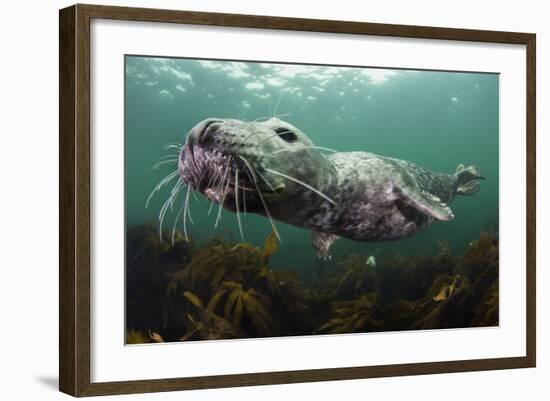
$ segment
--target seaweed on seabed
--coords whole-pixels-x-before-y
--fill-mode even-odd
[[[333,317],[335,302],[355,299],[366,293],[376,291],[376,279],[375,266],[365,256],[351,253],[347,259],[334,263],[332,261],[319,259],[315,275],[310,276],[302,292],[307,311],[300,320],[303,333],[309,334],[316,331],[321,326]]]
[[[424,257],[380,259],[377,269],[375,298],[373,293],[358,294],[354,300],[333,302],[332,312],[317,332],[340,333],[355,331],[430,329],[483,326],[498,324],[498,238],[494,235],[482,233],[478,239],[473,241],[462,256],[452,256],[449,245],[445,240],[439,243],[439,254],[429,257]]]
[[[144,224],[130,227],[127,232],[126,237],[126,247],[127,267],[133,268],[146,266],[158,268],[159,267],[165,272],[175,271],[181,268],[190,258],[193,252],[193,245],[192,240],[188,242],[181,233],[175,230],[173,242],[170,239],[172,234],[168,231],[164,231],[161,239],[158,230],[150,224]]]
[[[499,289],[498,280],[495,280],[492,285],[486,293],[481,303],[476,306],[474,310],[474,316],[472,320],[472,326],[480,327],[489,326],[496,326],[499,322]]]
[[[381,258],[379,262],[379,268],[376,269],[377,277],[377,287],[382,303],[387,304],[399,299],[407,300],[412,302],[421,298],[429,291],[430,287],[436,278],[443,274],[453,274],[455,267],[449,244],[446,240],[438,243],[439,250],[438,254],[434,256],[417,256],[409,257],[395,256],[388,258]]]
[[[490,286],[491,282],[498,277],[499,252],[498,245],[498,237],[482,231],[479,238],[471,242],[459,263],[459,271],[470,279],[474,286],[479,285],[486,285]]]
[[[126,344],[130,345],[134,345],[148,343],[158,343],[165,342],[161,335],[148,329],[148,334],[137,330],[130,329],[126,331]]]
[[[233,338],[322,333],[342,333],[371,331],[483,326],[498,324],[498,236],[482,233],[467,249],[464,255],[452,255],[448,243],[441,241],[439,253],[433,256],[379,258],[377,267],[362,256],[352,256],[339,265],[330,264],[321,278],[313,284],[304,285],[294,270],[273,271],[268,263],[278,247],[274,233],[268,236],[262,249],[245,242],[239,243],[219,238],[196,251],[176,233],[176,246],[158,243],[158,232],[150,227],[144,226],[128,233],[128,323],[128,343],[142,342]]]
[[[481,233],[479,239],[472,241],[463,256],[456,257],[453,261],[453,273],[439,275],[433,282],[430,289],[424,298],[413,302],[410,307],[413,322],[410,328],[427,329],[463,327],[497,325],[498,321],[498,240],[496,236],[486,233]]]
[[[448,243],[442,241],[439,254],[433,257],[418,257],[407,258],[399,256],[394,256],[390,258],[380,258],[377,266],[367,263],[367,258],[354,254],[340,264],[341,270],[330,280],[335,288],[330,295],[333,301],[331,311],[324,324],[316,331],[321,332],[337,332],[342,333],[351,327],[354,331],[398,330],[410,329],[419,318],[421,312],[415,301],[424,297],[429,290],[435,276],[453,269]],[[367,325],[361,319],[367,319]],[[327,292],[321,290],[320,295]]]
[[[469,280],[458,274],[453,276],[445,275],[439,276],[434,282],[425,298],[416,302],[415,304],[418,320],[414,323],[412,328],[423,329],[430,329],[468,327],[472,316],[473,303],[472,292]]]
[[[182,268],[190,257],[191,251],[189,245],[182,236],[176,233],[174,243],[165,240],[161,241],[158,230],[149,224],[130,227],[126,235],[126,326],[129,333],[146,333],[150,330],[157,332],[165,331],[167,322],[172,320],[168,309],[167,300],[165,296],[165,289],[170,279],[170,273]],[[134,342],[139,340],[139,336],[134,335],[129,338]],[[172,234],[164,233],[165,239]]]
[[[238,325],[234,325],[231,321],[217,315],[210,310],[205,308],[201,300],[193,293],[187,291],[182,294],[184,298],[192,307],[192,311],[186,314],[187,328],[186,332],[179,338],[180,341],[195,340],[207,340],[222,339],[241,338],[247,335],[243,332]]]
[[[244,289],[241,283],[233,282],[223,282],[219,290],[211,299],[208,304],[207,310],[211,312],[218,310],[223,311],[223,315],[226,320],[230,321],[237,327],[245,327],[250,329],[246,330],[259,336],[268,336],[276,334],[280,332],[279,325],[269,311],[271,306],[270,300],[253,288]]]
[[[315,333],[337,334],[363,332],[376,331],[383,329],[382,320],[382,310],[377,301],[377,297],[376,293],[369,293],[363,295],[357,299],[348,301],[338,301],[333,303],[332,310],[332,318],[316,330]]]
[[[269,235],[263,250],[254,247],[250,244],[245,242],[237,243],[226,243],[220,239],[198,250],[185,268],[173,274],[171,282],[168,287],[169,292],[181,294],[183,290],[189,290],[202,299],[210,299],[217,291],[223,282],[229,281],[243,283],[249,283],[265,271],[269,271],[267,264],[271,255],[275,252],[276,246],[274,250]]]
[[[363,256],[354,254],[344,261],[339,263],[340,271],[331,281],[335,290],[336,296],[340,299],[353,299],[365,293],[374,291],[376,286],[376,278],[375,269],[369,264],[367,259]]]
[[[398,299],[385,306],[384,313],[385,317],[384,324],[384,330],[425,329],[463,327],[469,319],[469,307],[463,303],[470,291],[468,279],[457,275],[450,275],[442,274],[436,278],[425,296],[419,300],[413,301]]]
[[[302,294],[297,274],[293,271],[272,271],[268,265],[270,257],[277,251],[277,238],[273,232],[266,239],[262,250],[247,243],[224,243],[222,239],[199,250],[184,269],[175,273],[172,281],[168,287],[168,293],[181,299],[181,294],[192,294],[198,299],[208,301],[205,310],[208,314],[203,313],[202,317],[216,316],[224,319],[242,332],[244,337],[283,335],[289,330],[288,323],[298,308],[303,305],[300,301]],[[187,317],[194,317],[186,319],[187,330],[193,330],[201,322],[201,316],[195,317],[186,311]],[[183,310],[187,307],[182,305]]]
[[[460,260],[459,269],[464,274],[468,276],[472,284],[473,301],[476,306],[473,313],[471,325],[478,326],[498,325],[499,321],[499,288],[498,284],[499,268],[499,257],[498,238],[496,234],[486,233],[481,233],[479,239],[472,241],[464,255]]]
[[[148,343],[152,342],[148,336],[147,336],[141,331],[136,330],[132,329],[127,329],[126,332],[126,344],[131,344],[129,345],[137,344],[141,344]]]

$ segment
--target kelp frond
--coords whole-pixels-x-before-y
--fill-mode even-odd
[[[131,329],[126,331],[126,344],[131,345],[141,344],[148,343],[152,342],[151,339],[142,332],[137,330],[136,330]]]
[[[207,310],[211,312],[218,310],[223,312],[223,316],[230,321],[236,326],[242,327],[243,320],[247,319],[253,331],[250,335],[261,336],[272,335],[277,332],[278,324],[272,315],[268,312],[270,305],[269,299],[261,294],[253,288],[245,290],[240,283],[234,282],[224,282],[219,291],[213,296],[208,305]]]
[[[377,302],[377,296],[373,293],[368,293],[355,300],[336,302],[333,307],[333,317],[327,322],[317,329],[315,333],[325,333],[334,334],[351,333],[378,330],[381,326],[381,322],[376,317],[379,312]]]
[[[193,293],[186,291],[182,296],[193,305],[195,313],[188,313],[186,317],[189,323],[187,332],[179,339],[182,341],[193,339],[206,339],[210,340],[214,339],[235,338],[241,338],[247,336],[239,327],[234,325],[228,320],[216,314],[204,307],[202,301]]]

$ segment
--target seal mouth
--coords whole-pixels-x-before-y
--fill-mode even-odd
[[[211,120],[197,136],[189,136],[179,156],[178,167],[180,175],[185,183],[193,189],[218,202],[228,194],[233,194],[238,190],[250,193],[260,193],[267,196],[278,194],[284,189],[284,184],[273,185],[266,179],[260,161],[262,156],[254,155],[243,155],[237,152],[201,145],[201,139],[204,135],[216,122]]]

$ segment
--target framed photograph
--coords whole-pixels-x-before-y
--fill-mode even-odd
[[[60,10],[60,391],[76,396],[85,396],[531,367],[535,367],[535,34],[274,17],[81,5]]]

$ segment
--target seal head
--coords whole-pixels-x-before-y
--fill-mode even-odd
[[[236,198],[240,197],[243,208],[245,199],[247,212],[259,213],[292,224],[308,228],[315,226],[311,220],[314,215],[322,216],[324,210],[334,206],[329,197],[317,188],[330,188],[336,180],[336,173],[332,165],[323,154],[318,151],[310,139],[296,127],[287,122],[274,118],[261,122],[244,122],[239,120],[211,118],[201,122],[191,129],[179,157],[178,167],[180,175],[185,183],[211,200],[232,211],[237,211]]]

